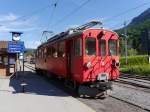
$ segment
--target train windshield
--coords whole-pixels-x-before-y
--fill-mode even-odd
[[[109,50],[109,55],[117,55],[117,40],[110,39],[108,42]]]
[[[106,54],[106,40],[99,40],[99,55],[101,56],[105,56]]]
[[[86,39],[86,54],[89,55],[96,55],[96,39],[94,38],[89,37],[87,38]]]

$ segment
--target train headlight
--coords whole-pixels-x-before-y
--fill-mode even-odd
[[[112,61],[112,66],[115,67],[119,67],[120,65],[119,61],[113,60]]]
[[[121,66],[120,65],[119,61],[116,61],[115,66],[117,67]]]
[[[88,69],[92,67],[92,65],[90,61],[86,63],[86,68],[88,68]]]

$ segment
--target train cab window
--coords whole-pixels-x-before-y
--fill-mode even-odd
[[[75,52],[75,56],[82,56],[82,40],[83,39],[79,38],[75,40],[74,43]]]
[[[65,57],[65,46],[64,42],[62,42],[58,44],[58,57]]]
[[[99,55],[101,56],[105,56],[106,54],[106,41],[104,40],[99,40]]]
[[[109,55],[117,55],[117,40],[113,40],[111,38],[108,42],[109,49],[108,53],[109,51]]]
[[[86,38],[86,54],[89,55],[96,55],[96,39],[94,38]]]

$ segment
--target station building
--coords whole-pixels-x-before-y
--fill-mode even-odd
[[[9,41],[0,41],[0,78],[2,76],[6,77],[4,76],[9,76],[14,73],[16,72],[16,67],[17,53],[9,53],[7,49],[8,49],[8,45]]]

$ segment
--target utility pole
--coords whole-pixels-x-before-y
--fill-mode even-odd
[[[127,38],[128,36],[127,35],[126,22],[125,20],[124,25],[124,30],[125,42],[125,56],[126,62],[125,60],[127,66],[128,63],[128,59],[127,48]]]
[[[149,63],[150,65],[150,31],[148,31],[147,42],[147,47],[148,53]]]

